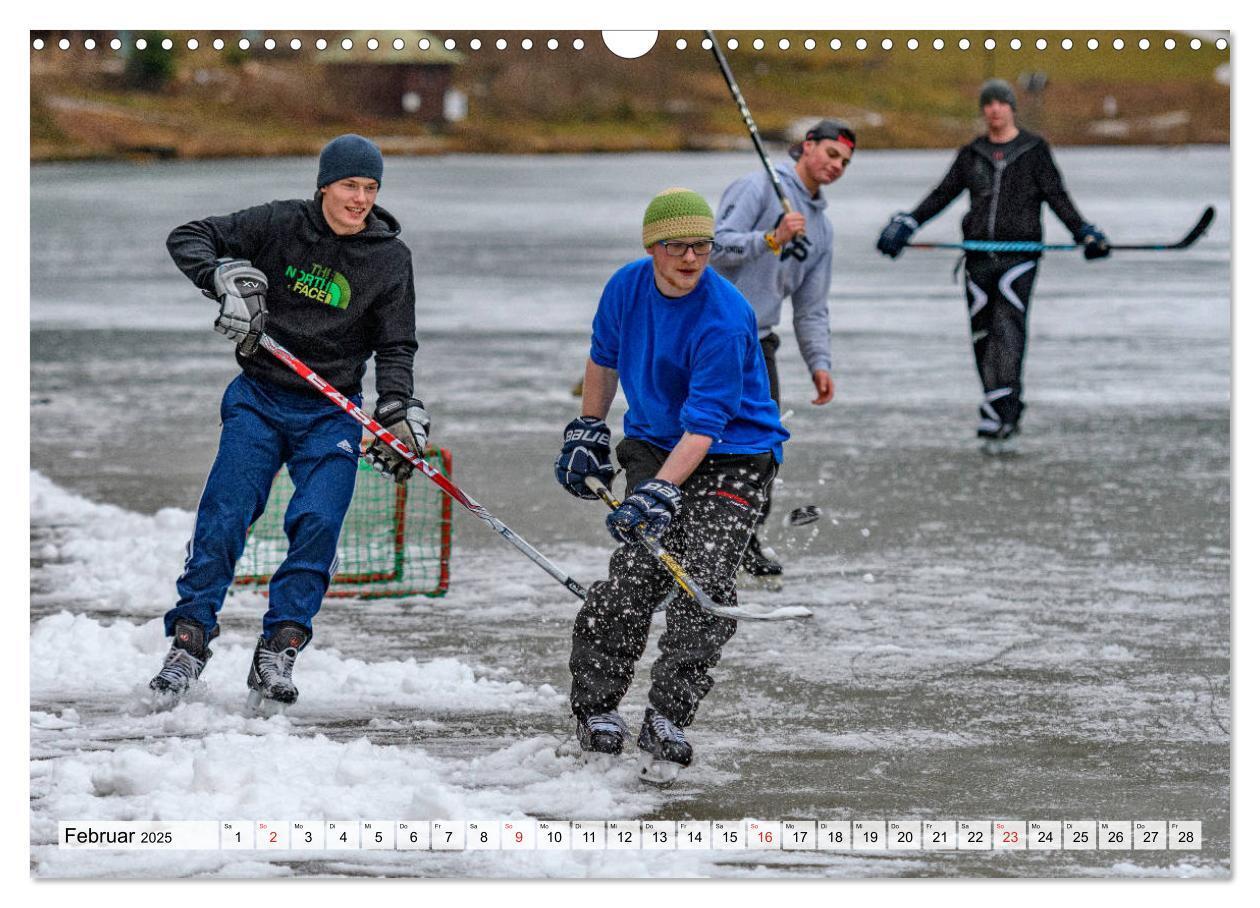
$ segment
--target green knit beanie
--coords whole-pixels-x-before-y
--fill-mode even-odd
[[[669,188],[656,195],[646,209],[643,220],[643,244],[646,249],[661,241],[689,237],[713,237],[715,221],[711,208],[700,194],[684,188]]]

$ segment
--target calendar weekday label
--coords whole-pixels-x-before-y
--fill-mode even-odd
[[[986,851],[993,852],[1202,850],[1203,821],[1175,820],[773,820],[747,819],[739,820],[553,820],[549,819],[415,820],[335,820],[59,821],[58,844],[60,849],[155,850],[329,851],[334,850],[451,851],[573,850],[577,851],[649,850],[738,851]]]

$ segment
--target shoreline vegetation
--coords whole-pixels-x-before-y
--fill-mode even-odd
[[[44,50],[31,50],[31,162],[292,156],[316,154],[329,135],[355,131],[373,137],[389,155],[743,150],[748,136],[710,53],[699,47],[700,33],[661,32],[652,52],[629,61],[608,52],[598,33],[564,33],[557,50],[544,48],[542,32],[452,32],[457,50],[443,48],[448,33],[412,33],[399,52],[389,46],[393,32],[382,32],[378,50],[367,50],[367,33],[355,33],[355,50],[314,50],[315,33],[276,33],[277,50],[239,50],[240,34],[205,32],[145,33],[151,52],[122,54],[107,47],[115,33],[69,33],[70,50],[55,46],[63,33],[49,33]],[[1206,41],[1195,51],[1181,32],[924,32],[913,51],[907,45],[914,33],[898,32],[891,51],[858,32],[819,32],[814,49],[803,47],[804,32],[757,32],[764,48],[752,48],[753,33],[718,33],[741,41],[727,55],[764,137],[771,142],[793,142],[820,116],[841,116],[854,124],[861,148],[954,148],[979,132],[975,95],[982,80],[996,75],[1017,85],[1021,125],[1046,135],[1058,146],[1228,144],[1230,140],[1229,52]],[[456,99],[453,118],[374,112],[366,102],[392,90],[405,70],[430,81],[420,91],[434,104],[433,84]],[[431,50],[417,50],[419,34],[432,38]],[[981,48],[990,35],[999,41],[992,53]],[[283,50],[300,34],[304,50]],[[174,39],[172,51],[157,51],[164,37]],[[93,51],[82,48],[88,34],[98,42]],[[947,39],[943,50],[932,49],[935,36]],[[216,36],[225,39],[225,50],[211,49]],[[1085,47],[1090,36],[1100,41],[1096,51]],[[971,49],[956,47],[965,36]]]

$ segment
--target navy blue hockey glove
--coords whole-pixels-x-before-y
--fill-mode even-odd
[[[265,327],[267,315],[266,298],[268,283],[265,274],[244,259],[220,259],[213,273],[213,295],[220,305],[220,313],[214,324],[214,329],[236,343],[242,355],[249,356],[255,352]]]
[[[378,402],[373,418],[415,454],[423,456],[430,428],[430,419],[422,401],[418,399],[392,398]],[[377,438],[371,443],[364,456],[368,463],[379,472],[392,478],[399,483],[405,483],[412,475],[415,467],[397,451]]]
[[[1111,249],[1107,238],[1103,232],[1091,224],[1085,224],[1077,232],[1074,238],[1078,244],[1083,244],[1083,251],[1085,260],[1092,260],[1106,257],[1110,255]]]
[[[667,481],[653,478],[640,482],[633,491],[606,519],[606,524],[615,541],[622,542],[635,542],[640,528],[647,536],[658,538],[665,532],[673,518],[678,515],[682,502],[682,491],[675,485]]]
[[[584,484],[587,476],[595,476],[605,485],[611,484],[616,473],[611,463],[610,430],[603,420],[590,416],[584,416],[571,421],[565,428],[563,446],[554,463],[556,480],[571,494],[582,499],[595,499],[599,497]]]
[[[877,250],[885,255],[894,258],[900,254],[912,236],[919,226],[918,222],[906,212],[900,212],[893,217],[883,231],[877,241],[876,246]]]

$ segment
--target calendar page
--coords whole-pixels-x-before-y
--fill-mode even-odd
[[[842,28],[844,15],[776,14],[777,28],[732,27],[714,7],[706,28],[629,31],[553,28],[34,29],[27,34],[30,84],[30,869],[34,879],[511,878],[1228,878],[1231,874],[1231,296],[1233,35],[1162,28]],[[419,9],[366,23],[427,24]]]

